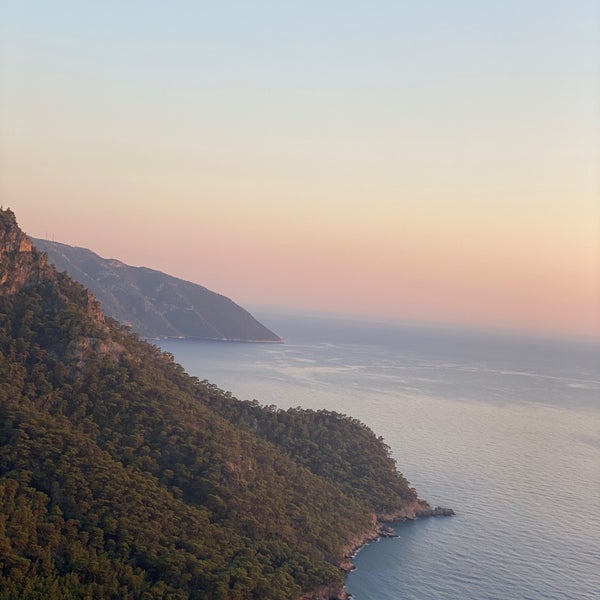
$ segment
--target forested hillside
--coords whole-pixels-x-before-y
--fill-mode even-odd
[[[352,542],[373,529],[373,513],[400,511],[417,498],[395,466],[383,441],[357,421],[332,412],[286,411],[239,401],[210,384],[188,376],[173,359],[103,314],[97,302],[82,286],[50,266],[19,229],[12,211],[0,211],[0,598],[102,598],[293,599],[310,592],[314,598],[338,597],[344,579],[339,566]]]

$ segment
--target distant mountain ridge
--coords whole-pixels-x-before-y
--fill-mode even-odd
[[[216,293],[200,285],[180,279],[150,268],[130,266],[118,260],[102,258],[91,250],[46,240],[31,238],[36,248],[47,253],[49,261],[60,271],[66,271],[74,279],[89,289],[100,302],[106,314],[132,327],[133,331],[144,337],[183,337],[212,340],[258,342],[281,342],[281,338],[258,321],[247,311],[225,296]]]

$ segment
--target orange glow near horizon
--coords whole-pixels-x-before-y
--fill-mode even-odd
[[[389,19],[360,2],[353,11],[327,8],[316,22],[309,8],[283,8],[266,16],[240,6],[245,18],[234,24],[217,2],[208,13],[190,7],[189,22],[179,22],[171,5],[156,3],[132,41],[127,24],[138,23],[138,14],[124,6],[120,21],[103,5],[69,7],[71,29],[50,5],[32,11],[16,1],[6,9],[0,78],[0,195],[28,234],[89,248],[103,256],[157,269],[206,286],[244,305],[258,305],[600,338],[600,92],[598,85],[600,38],[591,6],[540,12],[525,3],[499,9],[492,19],[469,2],[460,11],[440,3],[436,10],[439,27],[423,4],[406,10],[397,3],[384,3]],[[165,18],[173,28],[163,32]]]
[[[97,216],[92,230],[85,214],[78,211],[57,231],[30,230],[26,221],[36,222],[33,215],[18,216],[25,230],[37,237],[53,236],[57,241],[88,247],[103,256],[118,258],[131,264],[147,266],[199,283],[229,296],[242,305],[246,303],[411,320],[600,337],[600,253],[595,245],[592,220],[568,235],[558,225],[540,224],[535,238],[521,222],[522,231],[473,230],[466,223],[450,229],[431,222],[427,228],[415,221],[382,223],[378,228],[365,219],[363,228],[340,217],[338,222],[322,220],[310,227],[300,221],[284,229],[266,216],[262,228],[250,218],[231,226],[214,214],[204,220],[200,214],[188,221],[177,213],[168,218],[169,209],[164,207],[165,217],[148,212],[134,221],[130,215],[119,217],[119,211]]]

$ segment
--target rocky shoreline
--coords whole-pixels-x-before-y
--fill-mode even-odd
[[[344,557],[339,566],[344,573],[348,573],[355,569],[352,560],[359,550],[369,543],[376,541],[383,537],[398,537],[393,529],[384,524],[426,517],[451,516],[456,515],[452,508],[432,507],[424,500],[417,499],[397,511],[391,513],[372,515],[372,528],[361,535],[354,538],[344,547],[343,552]],[[317,590],[301,595],[300,600],[348,600],[351,596],[343,589],[335,589],[327,585]]]
[[[440,507],[432,507],[424,500],[417,499],[399,510],[391,513],[372,515],[373,528],[360,537],[353,540],[344,549],[344,559],[340,565],[340,568],[347,573],[355,568],[351,561],[354,556],[364,545],[377,540],[382,537],[396,537],[395,531],[383,524],[408,520],[413,520],[417,518],[441,516],[451,516],[455,515],[453,509]]]

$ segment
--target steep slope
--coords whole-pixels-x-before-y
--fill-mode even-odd
[[[60,271],[67,271],[71,277],[89,289],[100,302],[105,313],[123,323],[129,324],[135,332],[145,337],[181,336],[202,339],[277,342],[281,341],[279,337],[255,319],[252,315],[228,298],[199,285],[179,279],[149,268],[129,266],[117,260],[102,258],[90,250],[41,239],[32,239],[37,248],[48,254],[49,261]]]
[[[95,299],[79,284],[52,268],[21,232],[11,211],[0,211],[0,511],[0,598],[119,598],[278,599],[343,597],[340,565],[351,548],[376,532],[373,513],[412,511],[417,497],[397,470],[384,445],[363,425],[335,413],[281,412],[236,400],[213,385],[188,376],[170,357],[103,315]],[[347,441],[339,454],[333,446],[317,447],[325,438],[353,440],[358,426],[365,431],[351,448]],[[370,496],[367,480],[379,482],[379,490]],[[374,461],[360,478],[365,455]]]

